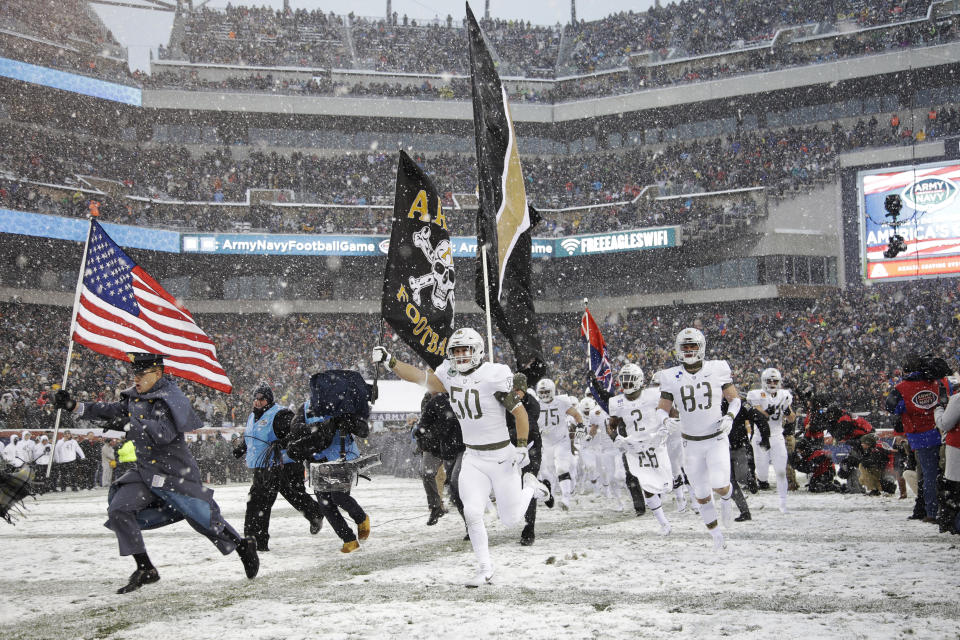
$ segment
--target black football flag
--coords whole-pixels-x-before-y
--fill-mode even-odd
[[[546,372],[531,291],[531,231],[540,217],[527,202],[515,131],[510,117],[508,100],[479,26],[467,3],[468,31],[474,119],[478,168],[479,202],[477,217],[478,250],[476,284],[476,301],[481,307],[486,308],[481,248],[486,246],[491,313],[498,327],[511,344],[516,360],[516,370],[527,374],[531,386]]]
[[[394,210],[380,313],[401,339],[431,367],[436,368],[445,359],[447,340],[453,332],[455,299],[455,274],[452,247],[439,193],[429,178],[408,155],[401,150],[397,174]]]

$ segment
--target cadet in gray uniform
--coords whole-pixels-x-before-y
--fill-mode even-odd
[[[56,393],[54,407],[75,413],[79,418],[106,420],[124,416],[129,419],[127,437],[133,440],[137,458],[136,466],[115,481],[111,487],[106,527],[114,531],[117,537],[121,556],[133,555],[138,567],[118,593],[127,593],[160,579],[146,552],[141,531],[159,527],[184,519],[197,531],[209,538],[224,556],[236,550],[241,559],[248,579],[256,576],[260,565],[253,537],[241,539],[237,531],[222,518],[212,490],[203,486],[197,462],[187,448],[184,433],[198,429],[202,424],[186,397],[172,380],[163,376],[163,356],[145,353],[129,353],[135,384],[121,393],[121,401],[113,403],[76,403],[64,389]]]

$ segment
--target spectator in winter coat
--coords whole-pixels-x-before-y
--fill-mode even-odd
[[[106,487],[110,486],[113,477],[113,473],[117,466],[115,449],[117,445],[117,439],[110,439],[108,442],[104,442],[101,451],[100,459],[101,461],[101,486]]]

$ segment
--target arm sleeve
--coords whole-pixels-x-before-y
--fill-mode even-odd
[[[942,412],[935,411],[935,418],[937,427],[942,433],[946,433],[956,428],[960,419],[960,394],[951,396],[946,407]]]
[[[770,435],[769,420],[765,414],[753,408],[751,408],[748,415],[751,421],[760,433],[761,441],[765,443],[769,442]]]
[[[588,380],[595,394],[605,402],[608,402],[613,395],[601,386],[591,371],[588,376]]]
[[[885,407],[888,412],[900,415],[900,414],[904,413],[905,407],[905,403],[901,394],[901,393],[895,388],[890,391],[885,400]]]
[[[110,420],[115,418],[127,416],[127,408],[125,403],[81,403],[81,410],[76,417],[88,420]]]
[[[291,431],[291,427],[294,416],[293,412],[287,409],[283,409],[277,413],[273,421],[273,430],[277,439],[285,443],[288,441]]]

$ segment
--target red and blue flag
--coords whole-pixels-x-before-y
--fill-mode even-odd
[[[605,342],[599,327],[589,311],[585,309],[581,322],[580,334],[588,346],[589,367],[599,386],[608,393],[608,397],[612,394],[614,377],[607,355]],[[594,385],[591,385],[590,392],[601,407],[605,412],[609,412],[608,401],[598,394]]]

